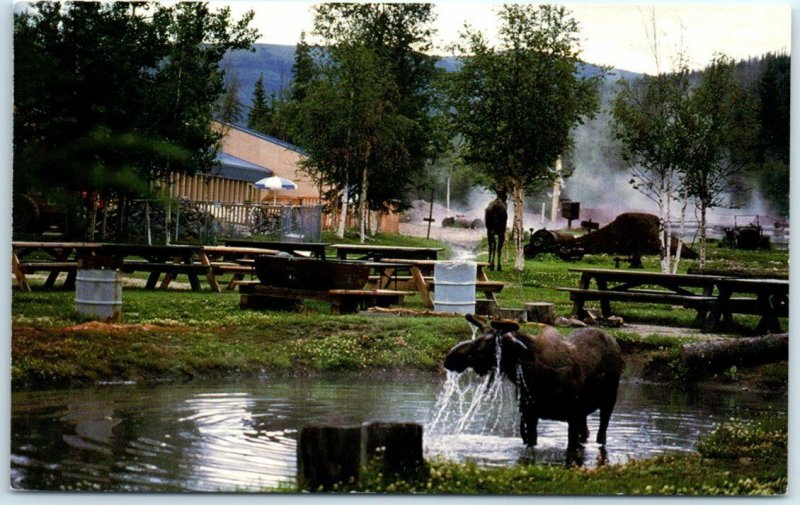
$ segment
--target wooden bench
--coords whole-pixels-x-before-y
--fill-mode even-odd
[[[50,272],[43,286],[47,289],[52,289],[59,274],[63,272],[67,274],[67,279],[64,285],[65,289],[70,289],[74,288],[75,276],[79,265],[79,261],[59,261],[37,260],[32,260],[19,262],[18,267],[23,275],[40,271]],[[22,282],[17,282],[23,287]],[[23,283],[27,284],[27,280]],[[29,285],[27,290],[30,290]]]
[[[180,274],[185,274],[189,279],[192,290],[199,290],[200,286],[199,282],[198,275],[203,275],[208,276],[210,270],[210,266],[197,263],[150,262],[149,261],[125,260],[120,267],[120,271],[124,273],[143,272],[150,272],[145,287],[147,289],[155,289],[161,274],[166,274],[159,287],[161,289],[166,289],[174,278]]]
[[[497,293],[502,291],[506,284],[506,283],[499,281],[475,281],[475,288],[477,292],[488,293]],[[435,290],[436,283],[432,280],[427,283],[429,290]]]
[[[404,296],[412,294],[410,291],[380,289],[370,290],[366,289],[354,290],[333,289],[328,291],[331,301],[331,309],[333,313],[340,314],[353,313],[371,306],[388,307],[386,306],[397,304],[402,302]]]
[[[368,279],[367,286],[370,288],[379,288],[379,282],[383,283],[384,288],[391,286],[395,289],[406,290],[416,290],[416,282],[413,276],[409,275],[394,275],[388,278],[384,276],[376,275],[370,275]],[[433,276],[422,276],[422,278],[427,284],[433,281]]]
[[[706,308],[716,300],[715,296],[693,295],[681,295],[665,292],[658,292],[655,290],[632,290],[624,291],[602,290],[596,290],[576,288],[556,288],[560,291],[565,291],[570,293],[570,300],[574,302],[597,301],[607,300],[610,301],[621,301],[660,304],[679,305],[690,308],[694,308],[700,306]]]
[[[304,299],[311,299],[330,302],[332,313],[341,314],[352,313],[369,306],[379,306],[384,307],[402,302],[403,297],[413,293],[408,291],[376,289],[332,289],[323,291],[286,288],[268,286],[258,283],[239,283],[239,289],[241,294],[240,303],[240,308],[283,308],[290,309],[296,307]]]

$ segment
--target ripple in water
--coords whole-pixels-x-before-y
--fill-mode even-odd
[[[309,424],[353,425],[368,421],[423,423],[426,458],[442,457],[459,461],[473,460],[486,465],[506,465],[522,462],[564,464],[567,439],[566,423],[542,420],[539,424],[539,445],[532,449],[526,448],[518,434],[519,415],[514,385],[498,377],[493,380],[467,372],[447,375],[446,380],[430,376],[411,377],[404,380],[364,380],[351,377],[309,381],[298,380],[242,383],[174,385],[152,387],[112,386],[79,390],[12,393],[11,417],[11,486],[15,489],[46,490],[78,489],[124,491],[257,491],[294,479],[296,471],[296,440],[298,430]],[[608,462],[623,462],[632,457],[644,458],[667,451],[692,451],[697,438],[730,417],[747,417],[766,410],[786,412],[786,397],[765,397],[755,393],[703,390],[688,393],[654,385],[623,383],[608,432]],[[602,455],[596,443],[587,443],[583,463],[593,466]],[[590,415],[588,428],[595,433],[599,416]]]

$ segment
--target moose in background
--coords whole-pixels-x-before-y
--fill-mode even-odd
[[[487,234],[489,250],[489,270],[495,270],[502,271],[502,260],[501,255],[506,233],[508,215],[506,202],[507,198],[507,194],[505,190],[499,190],[496,192],[497,196],[485,209],[485,225],[487,230]]]

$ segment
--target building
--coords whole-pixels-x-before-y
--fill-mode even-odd
[[[299,163],[304,155],[299,148],[279,139],[265,135],[253,130],[227,123],[215,122],[214,127],[223,132],[222,146],[217,158],[221,166],[209,174],[200,174],[189,176],[174,174],[172,181],[172,196],[196,202],[234,203],[250,203],[305,204],[320,204],[320,192],[307,175],[301,173]],[[297,189],[288,191],[274,191],[257,189],[254,185],[256,181],[273,175],[289,179],[297,184]]]
[[[301,171],[300,162],[305,156],[300,148],[284,141],[241,126],[218,122],[214,125],[223,132],[222,151],[228,155],[268,169],[275,175],[295,182],[298,186],[296,190],[284,191],[257,190],[256,198],[260,201],[272,203],[273,199],[280,204],[321,204],[321,194],[319,186],[314,183],[309,176]]]

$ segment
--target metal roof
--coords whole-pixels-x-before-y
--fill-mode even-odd
[[[217,160],[220,164],[219,170],[214,170],[212,173],[217,176],[230,179],[244,181],[253,183],[261,179],[268,177],[273,176],[274,172],[270,169],[220,151],[217,155]]]

